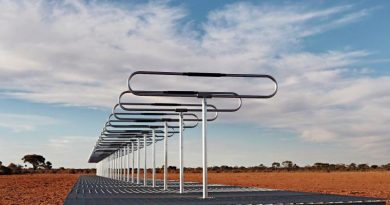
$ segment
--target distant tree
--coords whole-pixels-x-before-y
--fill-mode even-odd
[[[9,167],[3,166],[2,162],[0,160],[0,175],[8,175],[12,174],[12,171]],[[11,162],[10,166],[12,164]]]
[[[232,170],[234,168],[226,165],[223,165],[220,167],[222,171]]]
[[[313,165],[315,169],[316,168],[318,170],[329,170],[330,166],[330,165],[331,164],[327,163],[318,162]]]
[[[8,175],[12,174],[12,170],[9,168],[4,166],[0,166],[0,175]]]
[[[52,163],[49,161],[48,160],[45,164],[45,168],[50,170],[51,168],[52,170]]]
[[[376,169],[380,166],[376,165],[371,165],[371,166],[372,169]]]
[[[27,162],[31,164],[32,165],[34,170],[35,170],[39,167],[45,167],[45,159],[44,157],[40,155],[33,154],[31,155],[25,155],[22,159],[24,162],[25,163]]]
[[[256,169],[260,170],[264,170],[267,169],[267,166],[263,165],[265,164],[261,164],[257,166]]]
[[[293,162],[291,161],[284,161],[283,163],[282,161],[282,166],[285,168],[292,168],[293,166]]]
[[[292,169],[295,169],[293,170],[301,169],[299,168],[301,167],[296,164],[295,163],[292,167]]]
[[[390,163],[380,166],[384,169],[389,170],[390,170]]]
[[[177,170],[177,167],[175,166],[168,166],[168,170],[172,170],[173,171]]]
[[[338,170],[345,170],[346,169],[346,165],[341,163],[342,164],[336,164],[335,169]]]
[[[360,164],[356,167],[360,170],[365,170],[369,169],[369,166],[366,164]]]
[[[278,162],[273,162],[272,164],[272,168],[276,168],[274,169],[280,168],[280,163]]]
[[[352,164],[348,165],[348,168],[351,169],[356,169],[356,164],[354,163],[350,163]]]
[[[8,165],[8,169],[9,167],[12,171],[16,171],[17,167],[17,165],[13,163],[11,163]]]

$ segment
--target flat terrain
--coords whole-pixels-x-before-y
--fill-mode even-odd
[[[332,172],[328,173],[324,172],[298,172],[250,173],[209,173],[209,183],[246,186],[251,187],[269,188],[296,191],[324,193],[348,195],[373,197],[390,198],[390,171],[384,172]],[[189,181],[202,182],[201,174],[195,173],[185,173],[185,180]],[[178,179],[178,174],[170,174],[170,179]]]
[[[80,175],[74,174],[31,174],[33,175],[25,174],[27,175],[22,175],[0,176],[0,205],[30,205],[63,204],[64,200],[76,181]]]
[[[209,183],[247,186],[280,189],[297,191],[327,193],[360,196],[365,196],[390,198],[390,172],[333,172],[329,173],[311,172],[283,172],[279,173],[209,173]],[[0,176],[0,205],[17,204],[43,204],[62,204],[65,198],[80,175],[74,174],[38,174],[34,175],[22,175]],[[201,174],[189,173],[185,174],[186,181],[194,181],[201,182]],[[170,179],[177,179],[179,174],[170,174]],[[157,176],[161,177],[161,173]]]

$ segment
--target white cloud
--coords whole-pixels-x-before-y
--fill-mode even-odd
[[[9,129],[14,132],[26,132],[35,130],[35,129],[40,126],[49,125],[57,122],[59,121],[50,117],[37,115],[14,114],[4,113],[0,113],[0,127],[4,128]]]
[[[276,97],[269,100],[259,101],[247,100],[239,114],[225,115],[226,119],[243,120],[247,118],[269,127],[293,130],[305,140],[324,142],[345,143],[349,146],[381,150],[382,156],[390,154],[388,149],[384,149],[383,141],[389,140],[389,115],[390,77],[348,76],[358,63],[364,62],[372,53],[364,50],[335,50],[313,53],[302,51],[301,46],[304,38],[357,21],[368,15],[372,10],[357,10],[350,5],[319,9],[296,6],[275,7],[245,3],[232,4],[211,12],[199,31],[183,20],[187,13],[184,9],[154,2],[145,4],[117,6],[93,2],[88,4],[75,1],[56,2],[48,3],[44,1],[0,1],[0,88],[7,90],[6,95],[32,101],[96,107],[111,107],[117,98],[119,92],[125,89],[127,76],[134,70],[160,70],[259,73],[271,73],[280,81],[280,90]],[[146,86],[173,86],[179,84],[204,88],[211,86],[228,89],[245,89],[249,92],[257,92],[259,88],[252,86],[248,81],[239,81],[235,83],[198,81],[189,83],[183,80],[174,80],[167,82],[151,81]]]

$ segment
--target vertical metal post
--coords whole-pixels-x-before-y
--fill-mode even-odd
[[[129,157],[130,153],[130,148],[129,146],[131,145],[127,144],[127,156],[126,154],[127,158],[127,167],[126,165],[127,169],[126,167],[127,173],[127,177],[126,181],[129,182],[130,180],[130,155]]]
[[[120,166],[119,161],[120,163],[119,158],[119,149],[117,152],[117,160],[116,158],[117,164],[117,180],[121,179],[118,177],[120,177],[119,173],[120,169],[119,170]]]
[[[111,153],[110,158],[110,178],[113,179],[113,171],[112,173],[113,169],[113,160],[112,159],[113,155]]]
[[[144,134],[144,186],[147,186],[147,141],[146,134]]]
[[[125,166],[125,156],[124,158],[125,154],[125,148],[122,148],[121,151],[121,180],[124,181],[125,181],[125,168],[124,170]]]
[[[137,184],[140,184],[140,138],[137,138]]]
[[[120,150],[118,150],[117,153],[117,180],[120,180]]]
[[[122,147],[121,152],[121,179],[123,182],[124,174],[123,176],[124,169],[123,171],[124,165],[124,157],[123,156],[124,152],[122,151],[124,151]]]
[[[113,173],[114,171],[113,176],[115,180],[116,178],[116,151],[113,156],[113,164],[114,166]]]
[[[121,174],[122,163],[121,159],[122,161],[121,154],[122,150],[120,148],[118,151],[118,180],[121,180],[122,175],[121,177]]]
[[[164,190],[167,190],[168,186],[167,182],[168,178],[168,168],[167,165],[168,167],[168,162],[167,145],[168,145],[167,142],[167,122],[164,122]]]
[[[203,162],[203,198],[207,198],[208,196],[208,179],[207,160],[207,99],[205,98],[203,98],[202,103],[202,142]]]
[[[115,151],[113,158],[114,168],[113,172],[114,170],[114,178],[116,181],[117,174],[116,173],[117,169],[116,171],[117,167],[116,159],[117,153],[117,152]]]
[[[118,180],[121,180],[121,149],[119,149],[118,152]]]
[[[179,193],[183,193],[184,191],[184,175],[183,158],[183,113],[180,112],[179,117],[179,182],[180,184],[179,189]]]
[[[155,129],[152,129],[152,187],[155,187],[156,186],[155,177],[156,172],[155,167]]]
[[[126,179],[126,174],[125,176],[126,172],[125,167],[125,161],[126,163],[125,158],[126,160],[125,155],[126,148],[125,146],[122,150],[122,181],[125,181]]]
[[[134,147],[134,142],[131,143],[132,158],[131,174],[131,182],[134,183],[134,166],[135,168],[134,163],[134,156],[135,158],[134,154],[135,156]]]

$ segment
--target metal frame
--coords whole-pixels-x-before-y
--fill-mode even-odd
[[[234,112],[239,110],[242,105],[242,98],[259,99],[265,99],[273,97],[278,92],[278,85],[276,80],[270,75],[258,74],[239,74],[217,73],[183,72],[136,71],[129,76],[128,81],[128,91],[122,92],[119,97],[119,103],[114,106],[113,112],[105,126],[91,156],[98,151],[107,152],[109,155],[100,160],[107,161],[108,173],[102,169],[106,165],[99,165],[99,173],[112,178],[118,178],[118,170],[122,165],[118,164],[118,150],[124,150],[120,147],[126,146],[128,150],[127,153],[130,153],[129,143],[131,143],[131,151],[134,160],[134,140],[137,140],[137,150],[139,159],[140,142],[140,135],[142,135],[144,140],[143,144],[145,156],[145,161],[144,168],[145,172],[144,179],[144,184],[146,187],[146,148],[149,144],[153,146],[153,167],[155,163],[154,158],[155,153],[154,149],[155,143],[161,139],[160,136],[156,139],[159,133],[164,133],[163,140],[164,148],[164,152],[167,153],[168,146],[167,141],[169,132],[173,135],[178,132],[174,130],[179,128],[179,135],[180,193],[183,193],[184,184],[183,145],[183,130],[189,126],[184,124],[185,121],[192,121],[197,122],[202,121],[202,133],[203,187],[202,185],[203,198],[208,198],[207,147],[207,122],[215,120],[220,112]],[[273,92],[265,95],[255,94],[241,94],[229,91],[219,92],[207,92],[192,90],[135,90],[131,85],[132,79],[138,75],[171,76],[177,76],[201,78],[203,77],[218,78],[251,78],[268,79],[274,84],[274,88]],[[134,103],[122,102],[122,97],[127,94],[132,94],[136,96],[182,97],[193,98],[201,98],[201,104],[185,103]],[[210,98],[237,98],[239,103],[236,108],[219,108],[206,102]],[[167,180],[167,164],[168,156],[164,153],[164,183]],[[215,118],[208,118],[207,112],[216,112]],[[133,159],[132,172],[132,182],[134,182],[134,161]],[[178,122],[179,126],[172,126],[167,124],[170,122]],[[152,132],[152,142],[147,141],[147,136]],[[139,183],[139,160],[138,161],[137,183]],[[188,112],[202,113],[200,118],[196,115]],[[124,112],[115,112],[119,106]],[[176,114],[179,118],[168,118]],[[153,180],[155,175],[155,169],[152,173]],[[164,184],[164,189],[167,189],[167,183]],[[167,131],[169,127],[173,130],[171,132]],[[152,186],[155,186],[154,179]],[[148,123],[146,124],[136,124],[138,123]],[[129,175],[126,180],[129,181]],[[136,106],[144,106],[141,108]],[[129,157],[127,159],[129,165]],[[117,119],[110,119],[114,117]],[[157,123],[163,123],[163,125]]]
[[[187,128],[192,128],[197,126],[199,120],[197,116],[191,113],[187,113],[183,114],[183,110],[175,110],[180,112],[180,119],[164,118],[148,118],[128,117],[124,118],[119,117],[119,115],[131,116],[144,115],[149,117],[157,115],[158,116],[164,116],[179,115],[176,113],[169,113],[153,112],[155,113],[147,112],[136,112],[128,113],[130,112],[120,113],[116,112],[118,104],[114,106],[113,111],[103,129],[102,136],[110,137],[111,141],[113,137],[122,137],[127,138],[131,136],[143,134],[144,138],[145,159],[144,170],[144,186],[146,186],[146,179],[147,174],[146,161],[146,148],[148,144],[146,142],[146,133],[152,132],[153,140],[152,145],[156,142],[155,138],[156,129],[159,128],[164,128],[164,170],[164,189],[167,189],[168,182],[167,181],[167,169],[165,169],[167,166],[167,143],[168,133],[177,133],[176,131],[168,132],[166,128],[174,128],[177,126],[168,126],[166,122],[172,122],[195,121],[196,123],[195,125],[187,126],[180,126],[184,123],[176,127]],[[132,123],[147,122],[149,123],[164,122],[164,126],[156,125],[147,125],[133,124],[129,125],[127,124],[117,125],[114,123]],[[153,148],[153,157],[152,186],[155,187],[155,152]],[[133,130],[112,130],[108,129],[109,127],[116,128],[133,128]],[[123,143],[128,143],[128,141],[119,140],[114,142],[120,142],[119,145]],[[139,183],[139,167],[138,165],[137,176],[137,183]],[[194,118],[184,118],[183,115],[187,116],[191,116]],[[215,120],[218,115],[216,113],[216,117],[207,120]],[[112,116],[118,119],[116,120],[111,120]],[[138,130],[134,130],[134,128],[142,128],[142,130]],[[149,128],[152,130],[143,130],[145,128]],[[112,145],[112,142],[109,143]],[[139,163],[137,160],[137,164]],[[97,141],[100,142],[101,140]]]
[[[208,197],[207,177],[208,179],[207,166],[207,120],[205,120],[208,111],[207,106],[207,98],[255,98],[261,99],[274,97],[273,96],[277,93],[278,87],[277,81],[273,77],[269,75],[259,74],[238,74],[216,73],[187,72],[172,72],[150,71],[137,71],[129,76],[128,81],[128,85],[129,91],[135,95],[141,96],[145,96],[178,97],[193,97],[202,99],[202,151],[203,171],[202,175],[203,179],[203,199]],[[198,77],[207,77],[218,78],[222,77],[229,78],[265,78],[271,80],[274,84],[274,90],[271,94],[265,95],[246,95],[229,92],[207,92],[188,90],[144,90],[134,90],[131,85],[131,80],[137,75],[147,75],[170,76],[175,76]]]
[[[119,99],[119,103],[114,106],[113,111],[113,116],[119,120],[123,122],[164,122],[164,130],[168,123],[169,122],[179,122],[179,178],[179,193],[184,193],[184,171],[183,148],[183,134],[185,128],[193,128],[197,126],[198,122],[202,120],[198,118],[198,116],[192,113],[187,112],[198,112],[202,111],[193,107],[201,107],[201,104],[179,103],[122,103],[122,97],[130,92],[126,91],[120,94]],[[167,152],[167,139],[164,138],[164,190],[168,189],[168,171],[167,169],[168,165],[167,163],[168,159]],[[119,117],[118,115],[132,116],[136,115],[147,116],[160,115],[165,117],[163,118],[151,118],[123,117]],[[215,112],[215,116],[212,118],[208,118],[205,116],[206,121],[214,121],[218,117],[218,113],[214,110],[218,110],[215,106],[210,104],[209,106],[211,110]],[[197,123],[192,126],[188,126],[184,125],[184,121],[196,121]],[[173,115],[177,115],[179,119],[166,118],[166,116],[171,116]],[[121,112],[119,113],[115,111],[119,106],[125,113]],[[191,116],[195,118],[184,118],[184,116]],[[238,110],[242,104],[240,100]],[[154,183],[154,176],[153,178],[153,185]],[[238,108],[234,108],[233,110]]]

